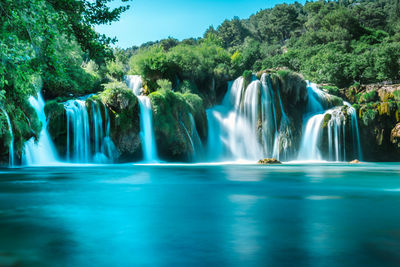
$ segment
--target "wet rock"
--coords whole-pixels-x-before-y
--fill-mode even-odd
[[[390,141],[394,144],[399,144],[400,138],[400,123],[397,123],[394,128],[393,128],[391,132]]]
[[[357,164],[362,163],[357,159],[355,159],[349,162],[351,164]]]
[[[278,160],[274,158],[264,158],[266,159],[262,159],[258,161],[258,164],[262,164],[266,165],[273,164],[281,164],[283,163]]]

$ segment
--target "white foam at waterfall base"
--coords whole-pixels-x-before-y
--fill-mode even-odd
[[[28,165],[55,165],[59,163],[58,156],[56,150],[48,132],[47,127],[47,123],[45,114],[44,109],[45,104],[40,92],[35,99],[32,95],[29,99],[29,102],[36,112],[42,125],[42,128],[37,142],[33,137],[24,144],[24,148],[22,160],[23,164]]]
[[[8,114],[5,109],[1,108],[2,112],[5,114],[7,121],[9,131],[11,139],[9,145],[9,167],[13,167],[14,165],[14,138],[13,131],[10,119]]]

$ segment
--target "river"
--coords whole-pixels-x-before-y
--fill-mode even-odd
[[[43,167],[0,169],[0,265],[37,266],[222,266],[337,266],[400,265],[400,164],[370,163],[355,165],[331,163],[323,164],[292,164],[274,166],[224,164],[220,165],[69,165],[54,167]]]

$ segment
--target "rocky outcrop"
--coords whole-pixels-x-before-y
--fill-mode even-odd
[[[278,160],[274,158],[264,158],[266,159],[262,159],[257,162],[259,164],[267,165],[276,164],[281,164],[283,163]]]
[[[190,119],[190,114],[192,114],[195,120],[195,125],[200,137],[204,142],[207,138],[207,119],[203,103],[201,98],[194,94],[186,93],[187,94],[175,93],[170,90],[160,90],[149,94],[153,109],[154,128],[158,152],[161,159],[172,161],[190,161],[193,157],[194,151],[191,137],[194,131]]]
[[[390,141],[394,144],[396,144],[399,148],[400,144],[400,123],[397,123],[395,127],[393,128],[391,132]]]
[[[360,128],[360,135],[363,146],[364,160],[369,161],[400,161],[400,148],[397,135],[400,126],[398,126],[399,120],[400,96],[400,85],[394,85],[374,84],[370,85],[360,86],[358,93],[358,102],[354,105],[357,109]]]
[[[124,83],[117,83],[109,85],[99,96],[96,100],[99,101],[107,107],[111,120],[111,125],[110,134],[119,154],[119,161],[126,162],[141,159],[142,155],[142,151],[140,137],[140,131],[139,108],[137,97],[128,89]]]
[[[18,165],[21,161],[25,142],[33,137],[34,138],[38,138],[42,126],[35,111],[26,100],[21,103],[12,103],[12,101],[8,101],[7,103],[0,103],[9,116],[10,121],[13,131],[14,163]],[[0,165],[8,165],[9,161],[9,146],[11,139],[9,128],[5,115],[1,110],[0,113]]]

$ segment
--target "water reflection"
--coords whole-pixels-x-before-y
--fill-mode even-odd
[[[344,165],[308,166],[294,164],[289,166],[201,166],[104,166],[18,169],[0,174],[0,265],[56,265],[79,266],[96,265],[103,266],[116,265],[123,266],[140,265],[161,266],[215,265],[228,266],[305,265],[336,265],[338,258],[346,265],[392,264],[400,263],[398,252],[400,247],[400,191],[399,166],[390,164],[358,167]]]

